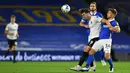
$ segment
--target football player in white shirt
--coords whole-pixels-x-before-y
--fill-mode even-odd
[[[92,46],[95,42],[99,40],[99,36],[101,28],[101,23],[106,23],[109,28],[112,28],[111,24],[110,23],[110,22],[105,19],[98,16],[91,16],[90,13],[89,9],[85,8],[84,8],[80,10],[81,15],[82,13],[83,18],[88,20],[89,21],[88,26],[90,29],[90,36],[89,34],[90,38],[89,36],[90,40],[91,38],[90,42],[89,42],[87,47],[85,47],[89,49],[87,50],[90,50]],[[71,68],[71,70],[79,71],[81,68],[82,67],[73,67],[75,68]]]
[[[89,10],[90,8],[90,15],[93,16],[98,16],[102,18],[103,17],[101,13],[99,12],[97,12],[96,2],[91,2],[90,5]],[[84,50],[82,55],[77,66],[74,67],[81,67],[84,62],[88,56],[88,51],[89,53],[90,48],[84,47]],[[82,27],[89,28],[88,25],[88,20],[87,20],[83,18],[82,19],[79,25]],[[106,66],[106,63],[104,59],[104,53],[102,49],[100,52],[101,57],[100,55],[101,62],[103,66]],[[90,68],[93,69],[97,66],[96,65],[94,60],[92,63],[91,61]],[[88,42],[92,39],[89,38],[89,29],[88,32]],[[93,44],[89,44],[91,43],[87,44],[88,45],[91,47],[93,46]],[[81,8],[79,11],[82,10]],[[101,24],[101,23],[100,22],[100,24]]]
[[[16,54],[17,40],[18,36],[19,38],[18,29],[18,24],[14,22],[16,21],[16,16],[12,15],[10,18],[11,23],[10,21],[10,23],[6,25],[5,32],[5,34],[8,40],[8,43],[9,47],[6,53],[5,54],[5,58],[11,50],[12,52],[13,50],[13,61],[15,64],[16,60],[15,61]]]

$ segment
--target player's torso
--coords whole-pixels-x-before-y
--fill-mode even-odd
[[[101,13],[99,12],[95,12],[94,14],[91,12],[90,11],[91,16],[98,16],[102,18],[103,17]],[[89,41],[94,37],[90,36],[90,29],[87,30],[88,36],[88,41]],[[85,24],[89,24],[89,21],[84,19],[83,17],[82,20],[83,20]],[[98,34],[98,36],[99,36],[99,35]]]
[[[96,16],[91,16],[91,20],[90,18],[89,22],[90,34],[91,35],[89,35],[91,39],[97,37],[99,37],[99,35],[101,28],[101,23],[96,21],[95,17],[96,19]]]
[[[100,34],[100,39],[111,39],[112,37],[113,32],[110,30],[106,24],[102,24],[102,26]],[[109,22],[111,23],[112,26],[114,22],[117,22],[114,20]]]
[[[13,33],[15,35],[7,35],[7,38],[10,39],[16,39],[17,37],[16,36],[18,28],[18,25],[16,23],[14,24],[9,23],[8,26],[8,31],[9,33]]]

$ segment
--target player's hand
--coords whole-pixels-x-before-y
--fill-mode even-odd
[[[14,33],[7,33],[10,35],[14,35]]]
[[[17,39],[19,36],[19,34],[16,34]]]
[[[84,25],[85,28],[89,28],[89,26],[88,25]]]
[[[113,31],[114,29],[114,27],[113,26],[109,24],[110,25],[107,25],[110,30]]]
[[[113,27],[108,28],[112,31],[116,31],[117,30]]]

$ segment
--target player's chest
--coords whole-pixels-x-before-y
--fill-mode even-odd
[[[13,25],[11,25],[8,27],[9,31],[17,31],[18,27],[19,26]]]
[[[93,20],[90,20],[89,23],[89,27],[91,28],[96,26],[100,24],[99,23]]]

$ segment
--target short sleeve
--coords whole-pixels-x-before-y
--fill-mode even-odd
[[[103,18],[103,16],[100,12],[99,17]]]
[[[81,22],[85,22],[85,19],[83,18],[82,17]]]
[[[7,23],[5,30],[10,30],[8,28],[8,24]]]
[[[102,18],[98,16],[96,16],[96,21],[101,22]]]
[[[99,12],[97,12],[97,16],[101,17],[102,19],[103,17],[103,15]]]
[[[113,27],[118,26],[119,26],[119,23],[116,21],[115,20],[112,24]]]

